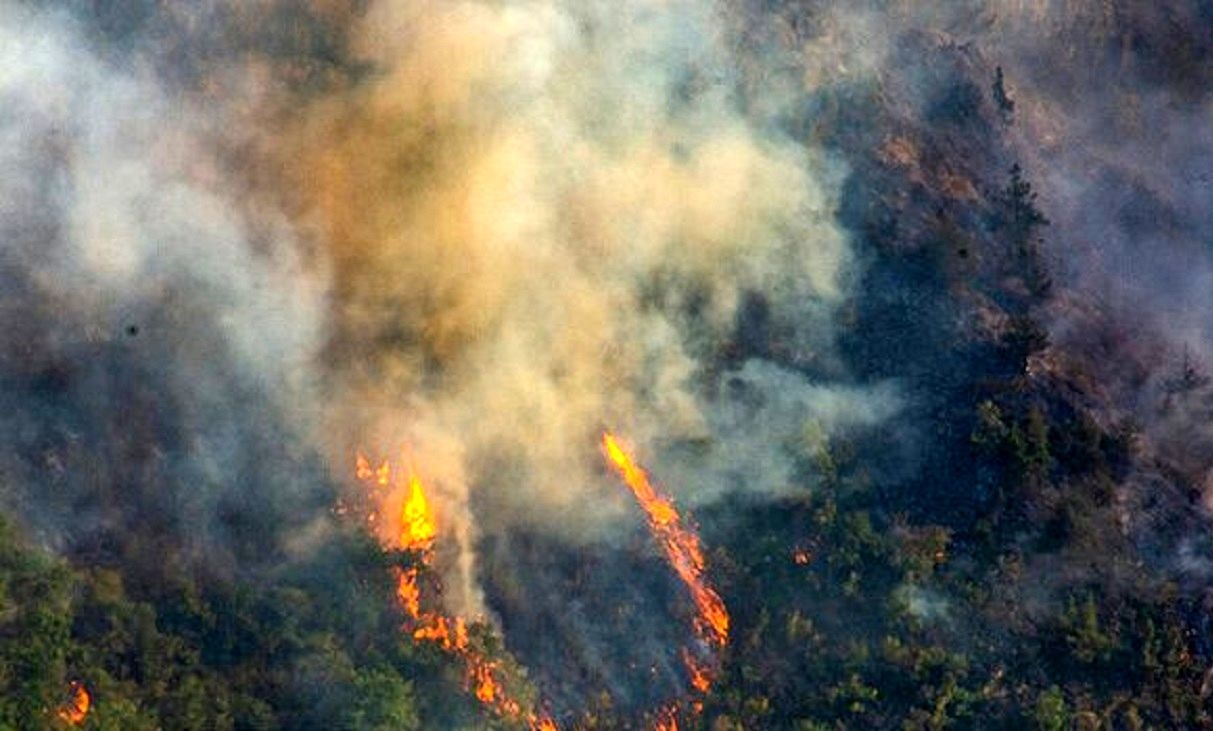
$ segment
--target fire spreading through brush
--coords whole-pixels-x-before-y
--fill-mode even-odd
[[[82,683],[74,680],[69,687],[71,698],[56,712],[59,719],[73,726],[82,724],[88,715],[91,705],[91,695]]]
[[[682,519],[671,501],[656,490],[645,471],[633,460],[613,434],[606,432],[602,438],[602,447],[607,460],[631,491],[646,514],[650,530],[663,549],[668,561],[689,592],[697,610],[694,622],[698,648],[684,648],[683,657],[693,689],[705,696],[710,690],[717,669],[712,664],[717,653],[728,643],[730,617],[724,602],[704,578],[705,562],[697,534],[683,525]],[[673,705],[658,716],[658,729],[677,730],[677,708]],[[697,712],[701,709],[701,700],[694,700],[691,708]]]
[[[369,488],[375,504],[394,513],[397,519],[387,537],[392,547],[415,555],[417,565],[396,569],[397,599],[407,619],[406,627],[415,642],[432,644],[464,662],[466,683],[476,699],[502,718],[527,725],[535,731],[557,731],[555,720],[541,712],[526,709],[506,688],[499,663],[484,654],[469,636],[468,620],[431,608],[439,602],[438,587],[423,589],[425,570],[433,564],[439,525],[422,483],[415,469],[397,470],[386,460],[375,466],[360,452],[356,459],[356,477]],[[716,655],[728,642],[729,616],[722,599],[704,580],[705,562],[697,534],[685,526],[673,503],[655,489],[644,470],[638,466],[612,433],[604,433],[601,446],[609,464],[629,488],[647,516],[650,531],[661,546],[670,565],[687,588],[695,606],[695,646],[682,649],[682,655],[692,687],[701,697],[709,692],[716,672]],[[654,731],[677,731],[680,712],[698,713],[703,707],[699,697],[686,706],[682,700],[666,705],[653,716]],[[403,495],[395,511],[385,496],[393,491]],[[379,512],[373,512],[367,517],[372,524],[380,520]]]
[[[364,455],[358,454],[355,475],[377,493],[403,485],[403,503],[399,509],[393,537],[393,547],[413,554],[420,565],[396,569],[397,597],[407,619],[406,629],[417,643],[430,643],[463,661],[467,686],[479,701],[501,717],[518,722],[524,722],[535,731],[555,731],[555,723],[544,714],[524,710],[521,703],[506,690],[499,664],[480,651],[470,639],[467,621],[461,617],[453,617],[429,607],[439,597],[423,596],[422,569],[431,565],[434,559],[434,546],[438,534],[436,518],[427,498],[420,477],[411,468],[403,472],[394,470],[390,462],[384,461],[375,469]],[[369,516],[373,523],[380,518],[376,512]]]

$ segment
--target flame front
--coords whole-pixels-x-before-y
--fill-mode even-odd
[[[697,637],[708,647],[717,650],[727,645],[730,619],[723,600],[703,579],[705,563],[698,537],[693,531],[683,526],[681,518],[671,501],[657,492],[646,473],[623,448],[613,434],[606,432],[602,438],[602,447],[607,460],[631,491],[646,514],[651,532],[663,549],[671,566],[687,588],[696,607],[695,628]],[[683,659],[693,688],[702,695],[711,689],[713,670],[699,660],[693,652],[683,649]],[[676,709],[667,707],[657,716],[654,731],[674,731],[678,728]],[[700,706],[697,702],[693,707],[697,712]]]
[[[81,682],[74,681],[69,685],[72,696],[71,700],[60,708],[57,713],[58,718],[72,725],[79,725],[83,723],[89,712],[91,705],[91,695]]]
[[[691,594],[698,611],[696,622],[699,635],[719,648],[727,643],[730,618],[724,603],[716,592],[704,582],[702,575],[705,564],[698,537],[694,532],[682,526],[680,516],[670,500],[657,493],[644,470],[637,465],[623,449],[616,438],[610,432],[603,434],[603,448],[608,459],[647,514],[651,531],[662,546],[671,565]]]
[[[502,717],[515,721],[525,721],[534,731],[559,731],[553,719],[534,713],[524,714],[519,703],[508,695],[501,680],[499,666],[470,645],[466,621],[461,617],[451,617],[438,611],[428,611],[423,608],[422,573],[419,567],[396,569],[397,597],[408,619],[413,640],[432,644],[463,660],[468,687],[478,700]],[[427,499],[421,478],[410,470],[399,515],[398,529],[390,540],[403,550],[415,553],[423,567],[431,565],[434,555],[434,544],[438,534],[438,523]],[[358,453],[355,468],[355,477],[371,486],[373,494],[391,485],[393,474],[390,463],[385,461],[376,469],[364,455]]]
[[[432,563],[439,526],[418,475],[410,470],[404,485],[405,495],[398,511],[398,525],[381,534],[385,541],[416,554],[421,567],[396,568],[397,598],[408,619],[407,629],[415,641],[433,644],[463,661],[469,691],[481,702],[503,718],[528,724],[532,731],[559,731],[553,719],[542,715],[523,712],[520,704],[509,695],[502,682],[499,665],[470,646],[466,620],[423,607],[422,569]],[[650,530],[661,546],[672,568],[687,588],[696,608],[694,627],[701,646],[698,653],[687,647],[682,652],[692,688],[702,695],[709,692],[716,669],[699,658],[705,648],[715,651],[727,645],[730,619],[723,600],[704,580],[705,561],[697,534],[685,526],[672,501],[658,493],[644,470],[639,467],[610,432],[603,434],[602,447],[608,461],[634,495],[646,515]],[[391,492],[382,490],[393,485],[393,471],[388,461],[375,468],[365,456],[358,454],[354,474],[371,488],[371,493],[382,506]],[[678,702],[662,708],[654,718],[654,731],[678,731]],[[703,705],[697,701],[690,706],[697,713]],[[372,524],[377,520],[374,514],[369,517]]]

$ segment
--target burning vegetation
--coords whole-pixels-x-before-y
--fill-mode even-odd
[[[437,584],[432,592],[422,592],[421,581],[433,581],[434,544],[439,538],[438,525],[421,480],[413,468],[396,471],[386,459],[375,468],[361,452],[355,459],[355,476],[364,484],[372,507],[366,521],[387,535],[389,547],[406,553],[417,565],[394,569],[397,583],[396,597],[407,618],[405,629],[415,642],[432,644],[464,662],[467,687],[477,700],[505,719],[525,722],[532,730],[556,731],[556,720],[539,712],[528,710],[506,690],[499,664],[469,640],[468,619],[443,613]],[[729,615],[723,601],[705,579],[705,561],[697,534],[687,527],[671,501],[658,493],[644,470],[638,466],[612,433],[602,434],[603,456],[624,482],[646,514],[650,530],[691,597],[695,607],[695,644],[681,651],[691,688],[702,697],[710,692],[717,654],[728,643]],[[680,700],[655,712],[653,722],[655,731],[677,731]],[[381,517],[383,508],[399,504],[395,519]],[[702,699],[695,699],[688,706],[695,714],[702,709]],[[393,499],[393,494],[403,494],[403,499]]]
[[[57,712],[57,718],[73,726],[81,725],[87,718],[91,705],[91,696],[86,687],[80,681],[73,681],[69,686],[70,698]]]
[[[526,729],[530,731],[1035,728],[1213,730],[1213,265],[1208,228],[1213,202],[1213,10],[1208,2],[779,0],[394,0],[81,2],[45,0],[0,5],[0,729]],[[408,443],[404,458],[368,452]]]
[[[644,510],[654,537],[662,547],[668,561],[689,592],[697,610],[694,622],[697,648],[683,650],[683,657],[692,687],[701,695],[710,691],[713,672],[698,655],[708,653],[714,662],[716,652],[724,648],[728,641],[730,617],[724,603],[704,577],[705,562],[698,535],[682,524],[682,519],[670,500],[657,492],[646,473],[624,449],[613,434],[607,432],[602,435],[602,450],[612,469],[616,471]],[[674,715],[668,714],[668,723],[674,723]]]
[[[390,461],[384,461],[374,470],[366,457],[360,453],[356,457],[355,476],[368,487],[374,511],[397,502],[388,499],[392,492],[404,494],[395,518],[372,511],[367,517],[370,522],[385,526],[389,536],[389,547],[406,553],[418,565],[394,569],[397,585],[396,596],[406,616],[405,630],[415,642],[431,644],[461,661],[465,667],[465,681],[469,690],[480,703],[507,720],[524,721],[534,731],[555,731],[555,723],[543,714],[527,709],[507,691],[499,662],[492,659],[470,639],[467,620],[462,617],[452,617],[442,613],[439,586],[430,572],[434,558],[434,545],[439,536],[438,524],[419,476],[412,468],[394,471]],[[422,580],[431,581],[432,591],[422,592]]]

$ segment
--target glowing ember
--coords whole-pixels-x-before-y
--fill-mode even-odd
[[[369,480],[374,474],[366,457],[360,453],[356,457],[356,468],[355,472],[356,476],[359,480]]]
[[[653,731],[678,731],[677,710],[672,707],[661,709],[656,718],[654,724]]]
[[[683,650],[683,657],[684,663],[690,675],[691,685],[699,692],[705,694],[710,690],[711,682],[711,676],[709,668],[700,663],[689,651]]]
[[[91,696],[87,689],[79,681],[72,681],[70,685],[71,700],[58,710],[57,715],[60,719],[72,725],[79,725],[84,721],[88,714],[91,704]]]

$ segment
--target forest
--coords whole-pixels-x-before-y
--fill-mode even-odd
[[[1207,224],[1213,205],[1213,6],[1206,2],[699,0],[343,0],[231,2],[18,0],[0,11],[0,540],[0,729],[708,729],[1213,729],[1213,267]]]

